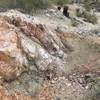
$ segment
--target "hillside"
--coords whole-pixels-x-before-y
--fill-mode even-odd
[[[78,17],[76,13],[77,9],[81,9],[84,13],[84,6],[77,4],[67,4],[68,7],[69,17],[63,16],[63,6],[59,12],[56,5],[47,9],[40,9],[36,10],[30,14],[21,12],[18,8],[10,10],[2,11],[0,13],[0,100],[99,100],[100,96],[100,13],[98,10],[93,13],[87,11],[83,14],[87,14],[86,16],[82,16]],[[95,23],[87,18],[88,15],[92,20],[92,18],[96,20]]]

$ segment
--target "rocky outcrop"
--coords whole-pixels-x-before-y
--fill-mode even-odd
[[[47,51],[51,53],[56,52],[58,51],[55,45],[54,46],[54,41],[52,39],[48,34],[46,29],[44,25],[40,24],[35,24],[34,22],[30,22],[26,16],[21,17],[23,16],[19,16],[23,14],[19,14],[19,12],[16,12],[17,15],[13,16],[15,15],[11,15],[9,14],[14,12],[10,12],[7,14],[3,15],[8,22],[9,23],[15,25],[17,27],[25,34],[29,37],[33,39],[34,41],[34,37],[36,41],[40,43],[39,44],[45,48],[46,50],[47,48]]]
[[[16,79],[19,74],[18,66],[14,59],[4,54],[5,53],[0,53],[0,74],[1,78],[7,81],[8,81]]]
[[[65,27],[56,24],[56,25],[51,24],[53,25],[44,24],[35,19],[34,17],[23,14],[15,10],[11,10],[3,13],[0,13],[0,76],[1,84],[3,84],[3,86],[0,90],[1,96],[1,100],[6,100],[3,98],[7,98],[7,100],[35,100],[35,98],[30,97],[36,95],[36,100],[42,100],[41,97],[45,100],[46,97],[49,100],[55,100],[55,99],[60,93],[60,89],[59,91],[60,85],[62,89],[61,92],[62,99],[63,97],[63,85],[61,84],[64,84],[66,88],[65,93],[64,95],[65,95],[67,91],[66,90],[69,89],[69,82],[71,86],[71,90],[67,93],[73,94],[74,90],[72,84],[67,80],[67,76],[75,67],[79,65],[82,67],[79,71],[80,73],[84,72],[84,68],[86,70],[85,64],[96,72],[99,70],[99,66],[100,64],[98,59],[93,65],[89,65],[88,62],[91,58],[99,54],[100,52],[100,40],[98,36],[96,35],[84,37],[82,34],[77,34],[79,30],[78,27],[73,29],[72,31],[68,31]],[[81,89],[77,86],[76,86],[75,90],[80,90],[77,93],[80,93]],[[73,97],[70,95],[68,95],[68,99],[69,98]],[[89,67],[88,71],[92,72]],[[44,80],[46,80],[44,84],[44,86],[43,84]],[[43,86],[43,88],[41,90],[40,87]],[[39,94],[36,93],[40,90]],[[53,86],[54,89],[52,89],[52,84]],[[74,98],[71,100],[75,100],[75,97]],[[27,95],[31,95],[32,96],[27,96]],[[75,87],[77,81],[74,86]],[[76,96],[77,94],[74,95]],[[56,89],[56,93],[55,92]]]
[[[51,50],[52,46],[48,46],[47,49],[42,45],[45,45],[45,43],[44,43],[41,44],[42,39],[43,41],[47,41],[45,39],[45,35],[43,31],[41,30],[40,29],[41,27],[42,29],[42,25],[38,26],[39,28],[39,30],[38,29],[38,28],[34,26],[32,24],[31,26],[29,25],[24,27],[28,27],[32,29],[32,30],[31,32],[30,29],[25,28],[24,31],[27,30],[28,30],[27,32],[23,32],[22,29],[21,31],[17,31],[17,29],[13,26],[12,27],[13,28],[12,30],[10,25],[14,25],[18,28],[19,28],[20,30],[22,26],[17,26],[14,24],[13,23],[9,23],[9,21],[12,22],[12,20],[8,18],[11,18],[6,16],[4,16],[4,19],[2,20],[7,20],[8,22],[4,21],[9,25],[3,26],[1,28],[1,32],[0,30],[1,34],[0,36],[1,43],[0,41],[1,45],[1,49],[0,47],[1,52],[5,53],[5,55],[7,55],[12,58],[13,58],[13,61],[15,58],[16,66],[18,65],[19,66],[18,69],[20,69],[22,65],[27,65],[28,61],[27,63],[27,57],[31,58],[35,60],[35,64],[37,65],[40,70],[47,70],[50,65],[53,61],[53,59],[57,59],[56,58],[52,56],[48,53],[49,47]],[[30,34],[28,35],[30,38],[34,38],[32,40],[26,37],[27,35],[28,32]],[[18,20],[16,17],[15,22],[17,23],[16,19],[17,20]],[[38,30],[35,33],[34,31],[34,30]],[[47,46],[50,43],[46,43]],[[38,34],[36,35],[34,35],[34,33]],[[21,22],[21,24],[23,23],[25,22]],[[33,34],[33,36],[30,35]],[[39,34],[37,33],[40,32]],[[49,41],[51,42],[50,39]],[[24,54],[25,51],[25,56]],[[32,26],[32,28],[30,27]],[[41,36],[42,34],[42,38]],[[5,28],[6,27],[8,28]],[[22,34],[23,33],[25,34]],[[47,40],[48,42],[48,39]],[[37,42],[38,41],[40,42]]]
[[[26,16],[18,12],[16,13],[19,15],[10,15],[10,11],[8,15],[6,11],[6,13],[1,13],[0,20],[0,70],[1,84],[5,84],[2,82],[6,82],[5,87],[8,88],[8,91],[14,94],[16,90],[19,93],[20,88],[22,88],[22,84],[26,86],[21,90],[28,94],[33,94],[34,96],[35,91],[35,87],[31,89],[31,85],[29,84],[35,84],[38,86],[40,86],[41,82],[38,83],[32,80],[35,80],[30,78],[34,78],[33,77],[34,73],[36,73],[45,79],[49,79],[49,80],[54,77],[62,75],[65,71],[65,65],[64,61],[59,58],[64,54],[63,50],[59,48],[59,47],[52,37],[48,32],[49,32],[45,25],[34,23],[36,22],[32,22],[32,23],[29,21],[30,19],[26,17]],[[16,80],[20,81],[23,83],[21,84],[17,84]],[[30,87],[30,89],[23,89],[26,88],[27,86],[28,84]],[[29,77],[26,81],[25,75]],[[9,95],[7,99],[9,100],[9,98],[12,99]],[[28,80],[29,83],[26,84],[27,80]],[[55,34],[58,39],[60,38]],[[20,100],[24,100],[26,99],[17,99]],[[12,97],[15,99],[16,100],[16,97]],[[19,98],[22,96],[20,94]],[[57,54],[59,54],[58,58],[57,55]],[[6,94],[5,97],[6,99]]]
[[[63,49],[58,46],[60,45],[55,42],[56,41],[60,42],[55,38],[53,38],[53,37],[49,32],[53,33],[47,29],[45,25],[39,24],[34,23],[34,21],[33,19],[31,23],[30,20],[31,19],[27,17],[23,14],[20,14],[22,13],[16,11],[16,15],[13,11],[10,12],[8,12],[1,14],[1,18],[3,15],[4,19],[5,20],[11,25],[15,25],[12,27],[16,27],[18,29],[15,29],[16,32],[18,36],[19,40],[20,43],[19,43],[22,49],[22,51],[23,51],[28,54],[28,56],[35,60],[35,63],[37,67],[41,70],[47,70],[48,68],[48,66],[52,66],[52,64],[56,66],[59,66],[59,68],[56,68],[59,70],[60,67],[64,72],[63,68],[64,70],[64,65],[63,63],[61,64],[60,62],[64,62],[60,60],[62,59],[59,59],[59,56],[63,56],[64,54],[64,53]],[[56,31],[55,33],[55,34],[57,38]],[[56,58],[55,56],[57,55],[58,57]],[[14,13],[13,15],[11,14]],[[59,62],[59,65],[58,63]]]
[[[20,47],[20,44],[18,36],[14,30],[9,29],[9,24],[2,19],[0,19],[1,23],[0,21],[0,70],[1,68],[0,72],[1,76],[5,79],[8,80],[8,81],[13,79],[20,75],[21,69],[22,66],[25,65],[25,64],[27,61],[25,57],[22,53],[22,51]]]

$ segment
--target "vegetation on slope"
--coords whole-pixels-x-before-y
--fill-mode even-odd
[[[33,9],[40,8],[41,9],[45,9],[54,4],[61,5],[68,3],[69,0],[0,0],[0,7],[8,9],[9,8],[22,8],[26,10],[27,11],[31,11]]]

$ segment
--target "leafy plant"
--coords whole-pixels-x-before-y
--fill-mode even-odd
[[[79,24],[79,22],[74,18],[72,18],[71,21],[71,25],[74,26],[78,26]]]
[[[84,19],[85,17],[84,21],[89,22],[95,24],[97,23],[97,19],[95,15],[96,14],[92,14],[89,12],[85,11],[82,16],[83,16]]]
[[[61,6],[68,3],[70,1],[68,0],[57,0],[56,3],[57,1],[57,5],[61,5]]]
[[[84,6],[87,11],[89,11],[93,8],[92,4],[93,0],[84,0]]]
[[[91,77],[87,79],[88,85],[89,87],[83,99],[84,100],[99,100],[100,98],[100,77]]]
[[[90,12],[85,10],[83,11],[82,11],[79,9],[76,10],[76,14],[79,18],[80,17],[84,18],[84,21],[89,22],[93,24],[96,24],[97,22],[97,18],[95,14],[90,13]]]

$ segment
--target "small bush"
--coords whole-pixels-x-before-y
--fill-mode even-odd
[[[84,21],[89,22],[93,24],[96,24],[97,23],[97,19],[95,15],[96,14],[92,14],[89,12],[85,11],[82,16],[83,16],[84,19],[85,17]]]
[[[84,21],[94,24],[98,23],[97,22],[97,19],[95,14],[91,14],[90,12],[85,10],[83,11],[82,11],[79,9],[76,10],[76,14],[79,18],[80,17],[84,18]]]
[[[71,25],[74,26],[78,26],[80,23],[74,18],[72,18],[71,21]]]
[[[89,78],[87,79],[89,80],[87,80],[89,88],[88,89],[85,93],[85,95],[83,99],[84,100],[99,100],[100,98],[100,77],[94,77],[96,78],[91,77]]]
[[[78,8],[77,10],[76,8],[76,16],[78,17],[82,17],[83,13],[83,11]]]
[[[0,0],[0,7],[3,8],[9,8],[13,7],[15,2],[14,1],[16,0],[11,1],[13,0]]]
[[[26,11],[32,11],[32,9],[38,9],[36,8],[45,9],[48,7],[48,0],[0,0],[0,7],[5,8],[20,8],[25,10]]]
[[[84,0],[84,6],[87,11],[89,11],[93,8],[92,4],[93,0]]]
[[[85,4],[84,6],[87,11],[89,11],[93,8],[88,4]]]
[[[61,6],[68,3],[70,1],[68,0],[56,0],[57,5],[61,5]]]

